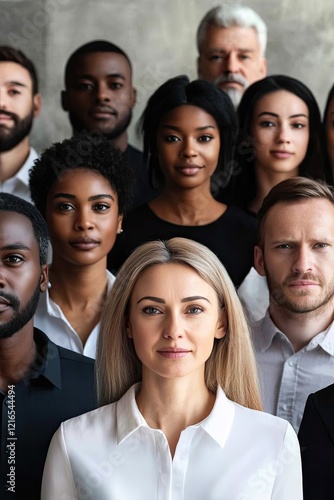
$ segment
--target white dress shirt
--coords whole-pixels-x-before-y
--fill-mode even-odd
[[[60,307],[50,298],[49,291],[48,290],[40,295],[39,303],[34,318],[34,326],[38,328],[46,334],[55,344],[95,359],[96,355],[97,342],[100,324],[98,323],[89,334],[84,347],[78,334],[74,329],[63,313]],[[109,293],[115,280],[115,276],[107,270],[108,288]],[[51,288],[50,282],[48,287]]]
[[[34,162],[38,157],[36,152],[31,146],[29,155],[27,159],[15,176],[10,178],[4,182],[0,182],[0,191],[12,194],[24,199],[29,202],[31,202],[30,192],[29,185],[29,169],[33,166]]]
[[[263,318],[269,305],[269,292],[266,278],[258,274],[258,273],[253,266],[236,291],[245,310],[247,316],[250,322],[254,322]]]
[[[262,392],[262,398],[264,410],[287,420],[291,423],[297,433],[298,432],[308,395],[329,385],[334,382],[334,326],[333,322],[327,330],[318,334],[300,351],[295,352],[288,338],[275,326],[267,312],[264,318],[252,325],[253,335],[253,340],[259,372],[259,376]]]
[[[63,423],[52,439],[44,470],[41,500],[81,500],[302,500],[300,452],[297,437],[289,423],[265,413],[245,408],[228,400],[222,389],[218,389],[215,405],[208,417],[198,424],[190,426],[182,432],[172,460],[166,437],[161,430],[150,428],[137,407],[135,394],[139,384],[131,387],[118,402],[98,409]]]

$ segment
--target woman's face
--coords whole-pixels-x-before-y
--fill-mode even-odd
[[[298,175],[298,167],[306,156],[309,140],[309,113],[308,108],[305,102],[293,93],[283,90],[279,90],[267,94],[258,100],[254,107],[253,116],[251,126],[251,134],[256,157],[255,162],[256,169],[266,171],[271,173],[288,174],[291,176]]]
[[[205,363],[211,354],[215,338],[221,338],[225,335],[226,327],[225,315],[219,304],[216,291],[190,267],[180,264],[169,263],[156,265],[145,270],[136,283],[131,295],[128,325],[127,330],[128,336],[133,339],[135,350],[143,366],[143,377],[148,376],[156,380],[160,378],[197,377],[203,381]]]
[[[332,98],[328,108],[325,124],[326,143],[329,160],[332,168],[334,168],[334,98]]]
[[[220,133],[215,119],[201,108],[190,105],[182,105],[168,112],[161,120],[157,133],[157,146],[159,163],[167,186],[187,189],[205,185],[210,189],[210,179],[217,167],[220,149]]]
[[[104,177],[100,173],[83,169],[76,169],[64,173],[53,186],[47,198],[46,216],[52,245],[54,258],[64,260],[76,265],[89,265],[104,259],[114,244],[117,232],[120,230],[122,218],[118,213],[118,199],[117,194]]]

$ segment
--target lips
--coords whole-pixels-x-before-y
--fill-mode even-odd
[[[91,110],[90,115],[97,119],[107,119],[111,117],[109,116],[116,116],[117,114],[116,110],[112,108],[103,106],[104,107],[97,107]]]
[[[188,165],[182,166],[178,166],[177,165],[176,170],[182,174],[187,176],[191,176],[195,175],[203,168],[205,168],[203,166],[195,164],[190,164]]]
[[[8,309],[11,305],[10,301],[4,298],[5,297],[0,297],[0,312],[2,312]]]
[[[100,242],[91,238],[80,238],[70,241],[70,245],[76,249],[83,251],[88,251],[93,249],[99,246]]]
[[[166,358],[175,359],[186,357],[191,351],[187,349],[175,348],[168,348],[160,350],[157,352],[162,356]]]
[[[291,157],[294,153],[289,151],[281,150],[272,150],[271,153],[273,156],[279,159],[287,159]]]

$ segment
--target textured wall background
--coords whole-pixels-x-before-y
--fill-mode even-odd
[[[35,121],[31,142],[39,150],[52,142],[70,136],[71,132],[66,115],[60,108],[60,92],[63,87],[63,73],[66,60],[72,51],[82,44],[94,39],[107,39],[121,46],[129,55],[134,67],[134,83],[138,92],[138,100],[130,130],[130,142],[141,145],[134,132],[135,125],[149,95],[164,81],[169,77],[184,73],[196,78],[196,55],[195,35],[198,23],[208,9],[218,4],[218,0],[94,0],[0,0],[0,43],[12,45],[21,49],[36,63],[41,83],[41,91],[43,99],[43,109],[41,117]],[[334,2],[329,0],[248,0],[241,3],[251,6],[263,17],[268,27],[268,47],[267,51],[268,73],[283,73],[298,78],[312,89],[322,110],[327,93],[334,80]]]

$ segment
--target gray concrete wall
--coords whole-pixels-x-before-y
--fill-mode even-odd
[[[195,34],[199,21],[207,10],[218,4],[216,0],[0,0],[0,43],[10,44],[21,49],[35,61],[40,76],[43,101],[42,116],[36,120],[32,136],[32,142],[38,150],[57,140],[70,136],[71,132],[66,115],[61,109],[59,96],[63,85],[64,65],[70,53],[80,45],[94,39],[107,39],[119,45],[129,54],[134,66],[134,82],[138,92],[138,100],[129,134],[131,142],[140,145],[133,129],[150,94],[169,77],[184,73],[196,78],[196,57]],[[269,36],[267,53],[268,73],[283,73],[298,78],[312,89],[322,110],[327,93],[334,80],[334,2],[329,0],[248,0],[243,3],[252,7],[261,14],[267,24]]]

